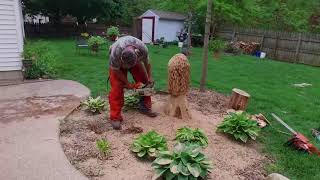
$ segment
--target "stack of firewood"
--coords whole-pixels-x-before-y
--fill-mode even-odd
[[[256,52],[258,49],[259,51],[260,44],[255,42],[245,42],[241,41],[239,42],[240,46],[240,50],[241,49],[247,54],[252,54]]]

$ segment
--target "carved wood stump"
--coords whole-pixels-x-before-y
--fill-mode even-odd
[[[192,118],[191,113],[189,109],[189,105],[187,100],[186,95],[182,95],[176,96],[170,95],[169,100],[165,107],[165,113],[170,116],[176,117],[182,119],[190,120]]]
[[[191,114],[189,108],[188,102],[187,101],[186,94],[188,93],[190,81],[190,65],[186,56],[182,54],[177,54],[171,58],[168,64],[168,91],[170,95],[169,99],[165,106],[165,112],[167,115],[176,117],[184,119],[191,119]]]
[[[229,102],[229,106],[228,106],[230,109],[239,110],[245,111],[248,104],[248,103],[250,96],[248,93],[240,89],[234,88],[232,93],[231,98]]]

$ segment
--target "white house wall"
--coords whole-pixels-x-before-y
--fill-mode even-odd
[[[20,0],[0,0],[0,71],[4,71],[21,70],[22,66],[22,61],[21,55],[23,51],[23,28],[21,20],[21,4]]]
[[[184,27],[184,22],[182,21],[172,20],[168,20],[160,19],[156,27],[156,34],[155,39],[159,39],[162,37],[164,37],[166,41],[170,42],[173,41],[178,40],[177,36],[176,38],[176,33],[181,31]]]

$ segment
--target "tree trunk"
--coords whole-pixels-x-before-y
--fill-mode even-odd
[[[234,88],[232,93],[231,98],[229,102],[229,107],[230,109],[239,110],[245,111],[249,100],[250,96],[248,93],[242,90]]]
[[[188,101],[187,100],[186,95],[177,95],[179,96],[170,95],[168,103],[167,102],[164,108],[165,108],[165,114],[169,115],[170,116],[179,118],[185,120],[191,120],[192,118],[191,113],[189,107]]]
[[[202,71],[202,75],[200,83],[200,91],[204,91],[205,89],[207,74],[208,56],[208,46],[209,42],[210,28],[211,23],[212,5],[212,0],[208,0],[207,7],[206,21],[205,30],[204,44],[203,49],[203,58]]]

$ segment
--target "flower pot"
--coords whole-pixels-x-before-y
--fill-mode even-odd
[[[112,41],[116,41],[118,37],[117,35],[113,35],[111,36],[110,37],[111,42]]]
[[[214,59],[220,59],[221,53],[222,52],[214,52],[213,55]]]
[[[92,52],[97,53],[99,50],[99,45],[98,44],[94,44],[93,46],[92,44],[91,50]]]
[[[30,68],[32,66],[32,62],[34,61],[30,60],[24,60],[22,61],[23,65],[23,68],[26,69]]]

